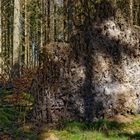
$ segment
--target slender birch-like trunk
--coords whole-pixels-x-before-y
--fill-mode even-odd
[[[133,25],[133,0],[131,0],[129,1],[130,11],[130,24]]]
[[[21,55],[19,55],[20,51],[20,0],[14,0],[14,23],[13,27],[14,25],[13,36],[13,68],[14,72],[13,70],[14,74],[16,74],[16,76],[19,71],[20,60],[19,56]]]
[[[25,0],[25,53],[24,51],[25,58],[24,62],[27,67],[29,64],[29,26],[28,15],[27,4],[28,0]]]
[[[50,3],[50,20],[49,18],[50,22],[50,41],[53,42],[54,42],[54,28],[55,30],[54,25],[54,0],[51,0]]]

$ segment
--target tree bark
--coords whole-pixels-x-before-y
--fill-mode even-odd
[[[29,20],[27,7],[28,1],[29,0],[25,0],[25,48],[24,57],[25,55],[24,59],[25,57],[24,62],[27,67],[29,66],[29,53],[30,43],[29,40],[30,42],[29,33],[29,22],[28,18]]]
[[[133,0],[131,0],[129,1],[130,11],[130,24],[132,27],[133,23],[133,19],[134,21],[133,16]]]
[[[54,42],[54,36],[55,38],[54,30],[55,32],[54,23],[54,0],[50,0],[50,20],[49,18],[50,22],[50,41],[53,42]]]
[[[15,75],[18,75],[19,74],[20,60],[20,27],[21,29],[20,20],[20,1],[18,0],[14,0],[14,23],[13,27],[14,25],[13,38],[13,70]]]

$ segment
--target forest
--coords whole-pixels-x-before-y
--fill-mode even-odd
[[[140,140],[140,0],[0,0],[0,140]]]

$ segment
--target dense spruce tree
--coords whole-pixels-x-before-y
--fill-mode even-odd
[[[64,11],[69,12],[64,14],[64,29],[67,24],[68,40],[70,45],[64,43],[59,46],[57,43],[51,43],[45,48],[42,55],[41,64],[34,82],[33,81],[32,90],[35,100],[33,111],[33,119],[40,124],[50,123],[54,121],[59,121],[59,119],[75,119],[93,122],[96,118],[109,117],[117,114],[134,113],[138,112],[138,94],[139,89],[137,85],[137,78],[132,78],[138,76],[138,73],[130,73],[136,69],[131,70],[130,65],[135,65],[139,70],[139,50],[138,52],[139,44],[139,37],[137,33],[138,31],[133,24],[133,1],[128,2],[128,6],[124,14],[122,14],[122,6],[123,2],[119,1],[101,0],[102,1],[80,0],[76,1],[64,1]],[[125,17],[129,13],[131,17]]]

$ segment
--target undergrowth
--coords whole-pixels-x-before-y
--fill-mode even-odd
[[[52,134],[56,136],[60,140],[140,140],[140,115],[135,115],[137,116],[131,116],[131,117],[133,121],[125,123],[120,123],[116,121],[111,121],[104,119],[99,120],[93,123],[88,123],[73,121],[67,121],[61,122],[62,126],[57,129],[48,130],[48,129],[42,132],[43,136],[45,137]],[[5,93],[1,94],[0,95],[0,140],[5,140],[6,137],[10,138],[6,140],[38,140],[42,139],[43,140],[45,138],[40,137],[41,133],[39,135],[38,133],[34,128],[33,130],[33,125],[28,117],[31,107],[23,108],[21,108],[21,105],[27,105],[28,103],[29,107],[33,102],[33,98],[27,93],[22,93],[23,97],[24,100],[20,101],[20,103],[18,107],[11,104],[11,103],[7,101],[10,100],[9,95],[11,95],[11,91],[0,90]],[[4,99],[9,99],[7,100]]]

